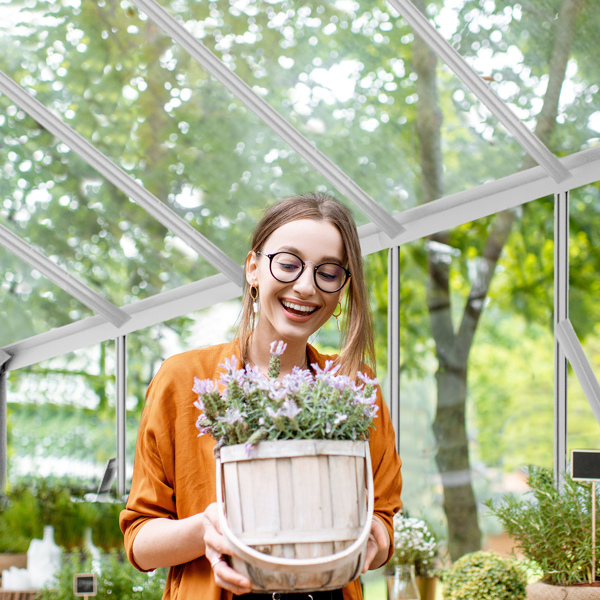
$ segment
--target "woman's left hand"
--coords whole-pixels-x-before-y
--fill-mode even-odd
[[[366,557],[362,573],[366,573],[370,569],[376,569],[383,565],[388,556],[390,540],[387,529],[379,517],[374,516],[372,521],[370,533],[367,545]]]

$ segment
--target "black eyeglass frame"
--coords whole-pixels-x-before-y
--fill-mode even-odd
[[[257,250],[255,253],[265,256],[269,259],[269,270],[274,279],[282,283],[291,283],[299,279],[305,271],[307,262],[314,264],[313,277],[315,284],[320,290],[326,293],[335,293],[339,291],[344,287],[351,276],[351,272],[340,264],[331,262],[325,262],[316,264],[312,261],[305,261],[295,254],[288,251],[280,251],[275,253],[267,254]],[[302,266],[301,270],[296,277],[288,281],[281,280],[273,274],[272,265],[273,258],[279,254],[288,254],[298,259]],[[317,270],[324,265],[334,265],[341,268],[345,274],[345,278],[340,287],[335,290],[324,290],[319,284],[317,280]]]

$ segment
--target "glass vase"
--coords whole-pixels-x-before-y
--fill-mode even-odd
[[[403,565],[395,565],[394,572],[390,595],[390,600],[420,600],[420,596],[415,579],[415,568],[413,564],[407,564]]]

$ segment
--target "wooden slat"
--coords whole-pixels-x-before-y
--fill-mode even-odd
[[[241,462],[237,464],[240,490],[240,502],[242,515],[243,531],[255,531],[254,510],[253,500],[254,492],[252,469],[252,464],[247,462]]]
[[[241,505],[243,501],[240,494],[237,463],[230,463],[222,466],[223,472],[225,504],[227,508],[227,517],[229,525],[234,532],[239,535],[243,532],[243,522]]]
[[[320,440],[285,440],[285,449],[281,450],[283,440],[262,442],[251,450],[249,455],[244,444],[225,446],[220,450],[222,463],[234,461],[245,461],[258,459],[328,455],[335,455],[364,457],[364,442]]]
[[[271,543],[278,544],[293,544],[310,543],[310,542],[323,544],[330,541],[348,541],[353,542],[359,537],[362,527],[353,528],[349,527],[336,529],[329,528],[319,529],[315,528],[304,531],[295,529],[289,530],[263,530],[259,532],[244,532],[239,534],[238,538],[245,543],[252,546]],[[273,555],[282,555],[274,551],[269,553]],[[332,553],[325,551],[320,554],[325,555]]]

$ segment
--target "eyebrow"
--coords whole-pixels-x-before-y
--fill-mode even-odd
[[[284,252],[290,252],[298,255],[302,254],[300,250],[294,247],[290,246],[281,246],[278,252],[286,251]],[[342,265],[343,261],[339,257],[331,256],[322,257],[320,262],[333,262]]]

